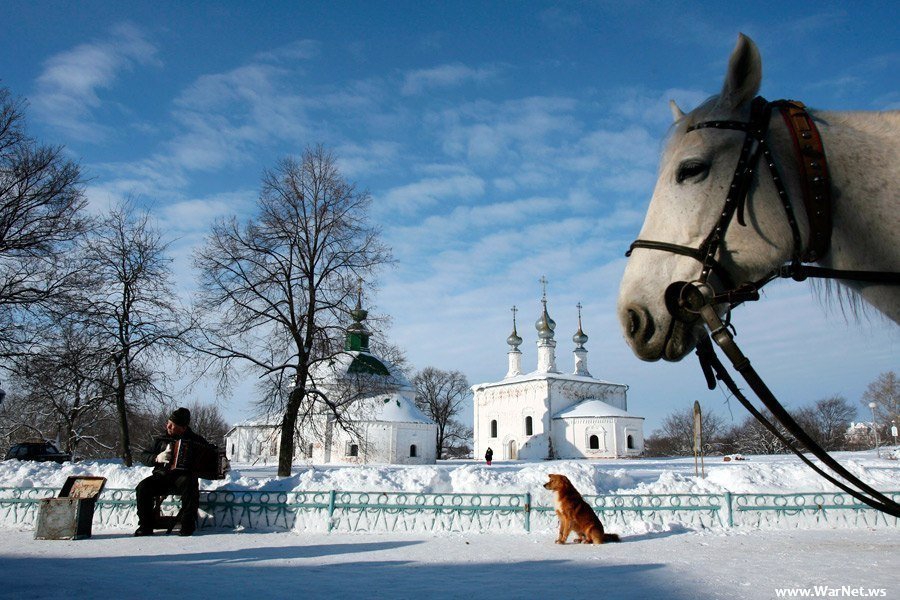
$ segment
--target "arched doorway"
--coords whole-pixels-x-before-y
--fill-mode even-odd
[[[517,460],[517,444],[515,440],[510,440],[508,444],[508,460]]]

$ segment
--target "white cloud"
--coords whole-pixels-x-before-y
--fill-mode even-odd
[[[252,209],[258,193],[254,190],[243,190],[219,194],[210,197],[177,201],[157,209],[157,217],[163,227],[167,230],[175,233],[196,232],[206,232],[217,218],[245,214]]]
[[[431,68],[412,71],[405,74],[403,84],[400,92],[405,95],[417,95],[435,88],[447,88],[456,87],[468,82],[482,83],[493,79],[499,71],[497,67],[472,68],[459,63],[443,65]]]
[[[517,168],[522,167],[522,159],[538,159],[554,144],[558,145],[565,140],[579,135],[583,125],[572,115],[579,104],[574,99],[559,97],[530,97],[496,104],[485,100],[469,103],[426,117],[426,124],[435,128],[444,152],[455,158],[464,157],[473,162],[481,163],[514,162]]]
[[[351,142],[342,144],[336,147],[335,151],[340,171],[347,178],[354,179],[368,174],[387,171],[401,155],[402,146],[396,142],[380,140],[375,140],[364,143],[355,143]]]
[[[376,205],[379,212],[391,212],[396,211],[406,214],[416,213],[424,208],[433,207],[443,200],[455,202],[483,195],[485,190],[485,182],[480,178],[469,174],[445,177],[427,178],[389,190]]]
[[[259,62],[289,62],[309,60],[318,56],[321,50],[321,43],[315,40],[306,39],[295,41],[274,49],[257,53],[254,57],[254,61]]]
[[[110,132],[95,119],[94,111],[104,108],[100,90],[112,87],[116,79],[122,72],[133,69],[137,65],[159,65],[156,46],[149,41],[141,30],[128,23],[114,27],[108,39],[78,45],[72,49],[55,55],[44,62],[44,69],[37,79],[37,91],[32,97],[32,104],[38,117],[68,134],[83,140],[100,141]]]

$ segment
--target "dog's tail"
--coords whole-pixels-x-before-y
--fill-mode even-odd
[[[603,536],[603,543],[614,542],[619,542],[621,541],[620,536],[616,534],[604,533]]]

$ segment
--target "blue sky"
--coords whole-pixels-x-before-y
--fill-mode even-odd
[[[755,39],[763,55],[765,97],[793,97],[821,109],[883,110],[900,108],[897,2],[865,2],[349,2],[182,3],[170,2],[8,2],[0,6],[5,26],[0,42],[0,84],[27,100],[30,131],[44,142],[62,144],[84,166],[92,210],[98,211],[129,194],[153,211],[177,255],[175,266],[181,288],[192,287],[189,255],[216,216],[251,214],[263,168],[319,142],[335,151],[344,174],[374,196],[372,215],[398,260],[368,297],[373,310],[393,317],[389,337],[405,350],[413,366],[462,370],[473,383],[496,380],[504,375],[512,304],[518,305],[525,367],[534,368],[541,274],[547,276],[550,315],[557,321],[558,364],[571,371],[577,301],[583,303],[591,371],[600,378],[628,384],[630,410],[647,418],[648,434],[671,411],[697,401],[738,422],[745,417],[740,405],[726,406],[721,392],[708,392],[694,359],[677,364],[644,363],[633,357],[623,340],[613,311],[626,248],[638,231],[652,191],[661,141],[670,122],[669,97],[688,110],[720,88],[728,56],[740,31]],[[741,344],[772,388],[791,406],[840,393],[855,402],[880,372],[898,368],[898,327],[875,318],[847,323],[839,310],[818,303],[808,284],[779,283],[771,286],[764,300],[735,314]],[[249,386],[222,402],[231,421],[249,416]]]

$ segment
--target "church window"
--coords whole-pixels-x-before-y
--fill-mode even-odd
[[[490,426],[490,437],[494,438],[498,437],[498,424],[497,420],[492,420]]]
[[[627,449],[635,449],[633,437],[632,435],[628,435],[626,439],[627,447]]]
[[[525,435],[533,435],[533,420],[531,416],[527,416],[525,419]]]
[[[348,443],[346,455],[352,457],[359,457],[359,449],[358,444]]]
[[[594,450],[599,450],[599,437],[596,435],[591,435],[589,438],[589,449]]]
[[[409,456],[412,457],[417,457],[417,448],[415,444],[414,444],[410,446],[409,452]]]
[[[271,442],[270,449],[270,455],[277,455],[278,451],[278,440],[274,438]]]
[[[307,455],[308,457],[312,457],[313,455],[313,450],[314,448],[312,443],[309,443],[308,446],[307,451]]]

